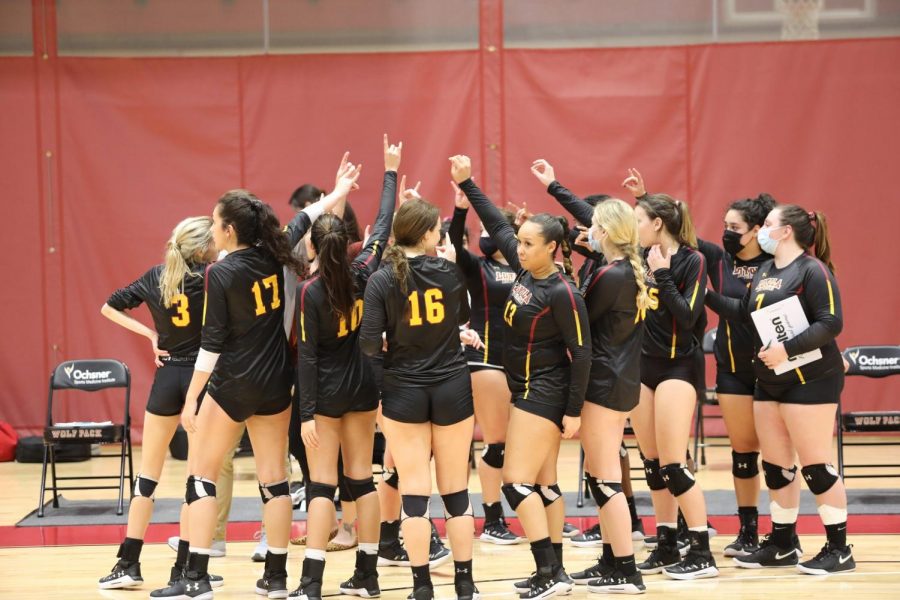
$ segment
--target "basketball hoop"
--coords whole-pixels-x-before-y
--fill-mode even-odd
[[[776,10],[783,16],[782,27],[782,40],[812,40],[819,39],[819,14],[823,7],[824,0],[775,0]]]

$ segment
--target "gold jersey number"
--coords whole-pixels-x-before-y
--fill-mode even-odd
[[[178,294],[172,298],[172,306],[176,309],[177,314],[171,318],[173,324],[177,327],[187,327],[190,323],[190,318],[188,298],[185,294]]]
[[[363,299],[357,299],[354,303],[351,314],[349,330],[347,320],[345,317],[341,317],[337,334],[337,338],[345,337],[351,332],[357,330],[360,324],[363,312]]]
[[[277,275],[272,275],[254,283],[252,289],[256,303],[255,316],[261,316],[267,312],[263,299],[262,288],[271,289],[272,293],[272,298],[269,309],[274,310],[280,307],[280,299],[278,291],[278,284]]]
[[[443,297],[442,290],[435,288],[431,288],[424,291],[421,295],[424,300],[424,308],[421,303],[419,290],[414,291],[409,294],[410,310],[410,326],[421,326],[426,321],[430,324],[437,324],[442,322],[445,317],[445,309],[442,301]]]

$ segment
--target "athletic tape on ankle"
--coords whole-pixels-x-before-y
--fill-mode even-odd
[[[818,507],[818,512],[824,525],[835,525],[846,522],[848,517],[848,512],[846,508],[842,509],[837,507],[823,504]]]
[[[775,501],[770,501],[770,512],[773,522],[784,524],[796,523],[799,512],[799,507],[787,508],[782,507]]]

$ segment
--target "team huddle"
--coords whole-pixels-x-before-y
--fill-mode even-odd
[[[507,528],[500,497],[515,511],[534,556],[534,573],[513,585],[520,598],[530,600],[568,594],[582,584],[592,593],[645,593],[645,575],[661,574],[679,580],[717,577],[705,502],[687,450],[697,395],[706,389],[703,348],[708,308],[720,316],[715,338],[716,389],[731,442],[740,531],[723,553],[742,568],[794,567],[805,574],[824,575],[856,568],[846,538],[847,506],[843,483],[830,463],[832,426],[845,372],[835,339],[843,322],[824,215],[777,202],[765,194],[728,205],[721,246],[697,238],[687,205],[663,193],[647,193],[641,174],[631,168],[623,184],[634,203],[603,195],[579,198],[560,183],[548,161],[535,160],[530,173],[572,218],[499,209],[473,181],[471,160],[462,154],[449,158],[456,210],[446,223],[437,208],[397,180],[403,147],[384,136],[384,177],[377,217],[360,242],[344,218],[363,167],[342,159],[333,191],[302,207],[283,229],[271,207],[244,189],[225,192],[209,216],[179,222],[166,248],[166,260],[111,296],[101,312],[113,321],[151,340],[158,369],[146,408],[142,458],[117,563],[98,585],[106,589],[141,586],[140,555],[167,446],[180,422],[189,435],[188,474],[176,557],[167,586],[150,593],[151,598],[210,599],[224,580],[208,571],[217,518],[216,499],[220,470],[245,426],[253,446],[268,545],[255,593],[272,598],[320,599],[337,492],[356,507],[358,536],[355,570],[339,592],[368,598],[379,597],[378,566],[410,566],[414,600],[435,598],[429,569],[436,564],[429,504],[434,470],[453,558],[455,594],[461,600],[477,599],[472,557],[475,522],[468,489],[470,445],[477,420],[485,445],[478,466],[485,518],[481,541],[509,545],[524,541]],[[599,524],[579,537],[603,549],[595,564],[570,575],[562,564],[565,506],[556,471],[561,440],[577,435],[584,449],[586,482],[598,508]],[[289,440],[303,452],[308,534],[298,587],[289,593],[287,562],[293,504],[284,460]],[[656,535],[643,539],[650,555],[636,561],[632,539],[640,536],[623,443],[627,420],[637,438],[656,521]],[[797,461],[826,529],[827,544],[805,561],[796,531],[800,491]],[[799,303],[809,327],[789,339],[759,335],[753,314]],[[757,523],[761,477],[769,489],[772,532],[760,541]],[[376,426],[384,433],[388,449],[381,485],[374,484],[372,460]],[[469,250],[465,218],[472,208],[482,224],[477,253]],[[145,326],[124,311],[148,305],[155,328]],[[820,357],[795,367],[791,360],[816,351]],[[585,258],[577,274],[572,267],[573,251]]]

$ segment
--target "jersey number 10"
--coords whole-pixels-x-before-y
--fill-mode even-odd
[[[280,307],[280,300],[278,292],[278,284],[277,275],[273,275],[261,279],[262,286],[259,281],[254,282],[252,289],[255,299],[256,304],[255,315],[260,316],[266,313],[266,308],[263,302],[262,291],[262,287],[273,290],[272,291],[272,298],[270,308],[274,310]]]
[[[424,298],[424,320],[431,324],[437,324],[443,322],[445,315],[445,309],[442,301],[443,297],[441,289],[431,288],[425,291],[422,295]],[[420,305],[419,291],[417,290],[409,294],[410,310],[410,326],[419,326],[423,324],[422,309]]]
[[[363,299],[356,299],[351,312],[350,324],[349,331],[347,325],[347,319],[343,316],[340,318],[337,336],[339,338],[347,336],[350,332],[355,331],[359,326],[363,312]]]

